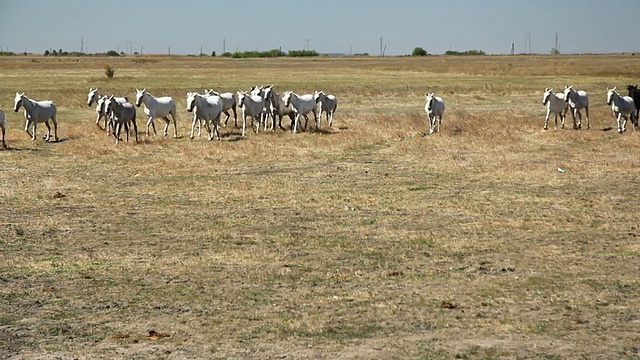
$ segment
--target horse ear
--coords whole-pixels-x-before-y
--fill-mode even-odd
[[[614,85],[614,89],[613,87],[612,91],[616,91],[616,87]]]

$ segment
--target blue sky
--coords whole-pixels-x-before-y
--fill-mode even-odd
[[[555,42],[555,33],[559,34],[559,50],[563,53],[577,53],[640,52],[639,28],[640,0],[439,0],[406,0],[384,1],[344,0],[295,1],[291,0],[261,1],[246,0],[218,1],[195,0],[179,1],[159,0],[111,1],[89,0],[0,0],[0,46],[5,51],[41,53],[48,48],[79,52],[82,38],[88,52],[103,52],[113,49],[127,52],[131,49],[145,53],[167,53],[170,46],[174,54],[198,54],[202,46],[203,53],[222,52],[224,38],[227,51],[266,50],[281,47],[284,51],[308,48],[324,53],[369,53],[376,56],[380,51],[380,36],[386,46],[386,55],[409,54],[417,45],[436,55],[446,51],[476,49],[491,53],[509,53],[511,43],[515,43],[515,52],[525,52],[526,33],[530,33],[531,49],[533,53],[549,53]]]

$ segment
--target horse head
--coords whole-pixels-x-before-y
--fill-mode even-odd
[[[570,98],[570,94],[574,91],[572,85],[568,85],[570,86],[565,86],[563,93],[564,94],[564,98],[565,102],[569,102]]]
[[[553,93],[553,89],[551,88],[545,88],[543,96],[542,103],[544,105],[546,105],[549,100],[550,97]]]
[[[98,88],[94,89],[90,88],[88,95],[87,104],[89,107],[95,102],[97,101],[99,97],[98,94]]]
[[[14,101],[14,112],[18,112],[18,111],[22,105],[23,107],[23,101],[24,93],[25,92],[21,93],[16,92],[16,95]]]
[[[238,91],[237,92],[238,106],[241,107],[245,104],[244,103],[245,97],[247,93],[244,91],[240,91],[242,90]]]
[[[141,90],[136,89],[136,106],[139,107],[140,107],[143,98],[146,92],[146,88]]]
[[[291,103],[291,101],[292,91],[286,91],[283,97],[285,107],[289,107]]]
[[[614,97],[614,94],[617,95],[616,88],[615,86],[613,89],[611,89],[607,88],[607,105],[611,105]]]
[[[192,112],[195,106],[195,101],[197,93],[198,92],[187,92],[187,98],[186,102],[187,106],[186,110],[189,112]]]
[[[433,101],[435,97],[435,93],[427,93],[426,95],[427,109],[432,109],[433,105]]]

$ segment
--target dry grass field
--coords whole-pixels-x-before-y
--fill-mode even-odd
[[[622,87],[640,81],[640,57],[629,55],[268,59],[241,60],[201,57],[46,58],[21,56],[0,58],[0,104],[8,116],[8,149],[0,151],[0,359],[476,359],[636,359],[640,354],[640,231],[638,187],[640,183],[640,130],[616,134],[614,118],[605,102],[606,86]],[[185,109],[185,92],[213,88],[231,92],[258,84],[275,84],[276,90],[303,93],[321,89],[338,96],[339,104],[332,130],[323,120],[320,131],[252,133],[243,138],[234,126],[222,128],[222,141],[188,138],[191,116]],[[144,125],[139,143],[117,144],[95,125],[95,110],[86,106],[87,89],[98,86],[102,92],[135,97],[135,87],[177,98],[179,138],[144,136]],[[545,110],[541,102],[544,87],[560,89],[567,83],[590,92],[591,130],[542,130]],[[58,106],[61,142],[31,141],[24,131],[24,116],[11,110],[16,90],[36,99],[53,99]],[[443,96],[447,105],[441,133],[425,136],[424,94],[428,91]],[[103,74],[106,63],[117,69],[112,80]]]

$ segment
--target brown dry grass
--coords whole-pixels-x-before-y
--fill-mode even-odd
[[[639,134],[632,130],[622,135],[605,130],[615,124],[604,102],[604,87],[638,82],[640,62],[636,56],[560,56],[384,58],[241,60],[182,57],[155,57],[80,59],[29,57],[0,58],[0,103],[9,116],[9,150],[0,152],[0,357],[21,359],[76,358],[180,359],[185,358],[637,358],[640,347],[637,335],[639,320],[637,187]],[[223,141],[187,140],[189,115],[183,110],[185,92],[213,87],[230,91],[273,82],[278,90],[309,92],[319,88],[338,95],[340,102],[333,129],[317,133],[262,133],[239,140],[238,129],[223,128]],[[141,137],[141,143],[116,145],[93,125],[94,114],[85,104],[87,88],[96,86],[119,95],[135,96],[133,89],[145,87],[154,95],[173,95],[179,102],[179,139]],[[542,131],[541,89],[571,83],[590,92],[592,101],[592,130]],[[62,142],[52,144],[28,141],[20,115],[10,111],[16,90],[38,99],[52,98],[58,104]],[[448,101],[441,134],[419,137],[424,130],[423,95],[434,90]],[[107,81],[102,68],[107,62],[117,70],[114,78]],[[170,337],[149,336],[149,329]]]

